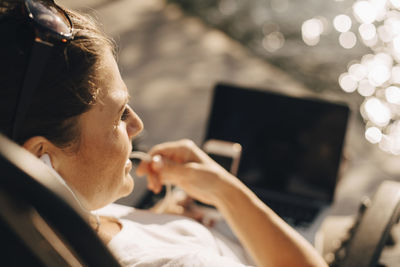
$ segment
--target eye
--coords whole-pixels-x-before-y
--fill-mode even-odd
[[[130,112],[129,108],[127,107],[126,107],[123,112],[120,119],[122,121],[126,121],[128,119]]]

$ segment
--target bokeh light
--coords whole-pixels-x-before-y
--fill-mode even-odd
[[[340,45],[344,48],[349,49],[353,48],[356,44],[357,40],[356,35],[352,32],[342,32],[339,37],[339,41]]]
[[[385,25],[382,25],[378,27],[377,31],[379,38],[382,42],[388,43],[388,42],[392,41],[393,37],[392,31],[391,31],[390,27]],[[374,38],[376,37],[374,36],[373,36]]]
[[[400,0],[356,0],[352,5],[352,16],[347,14],[337,14],[332,21],[332,26],[338,33],[338,42],[341,47],[348,49],[354,48],[357,42],[370,48],[371,52],[365,55],[358,61],[353,60],[349,63],[346,71],[339,75],[338,82],[340,87],[344,92],[351,93],[356,91],[365,98],[360,110],[366,126],[365,137],[370,143],[377,144],[383,150],[393,154],[400,155]],[[316,20],[312,19],[303,23],[302,32],[304,42],[309,45],[317,45],[320,39],[321,31]],[[356,30],[354,34],[351,29]]]
[[[387,133],[382,135],[382,139],[379,145],[380,148],[385,151],[391,153],[395,155],[400,155],[400,121],[396,121],[387,127]]]
[[[339,32],[345,32],[349,31],[352,25],[352,21],[350,17],[346,15],[342,14],[337,16],[336,16],[333,21],[334,28]]]
[[[375,93],[376,87],[371,84],[367,79],[364,79],[360,81],[359,80],[359,84],[357,90],[360,95],[366,97],[371,96]]]
[[[349,74],[347,73],[343,73],[339,78],[339,84],[342,89],[346,92],[350,93],[355,91],[357,88],[358,84],[356,80]]]
[[[365,136],[368,141],[374,144],[379,143],[382,139],[382,133],[380,129],[376,127],[369,127],[365,132]]]
[[[368,72],[368,71],[367,67],[361,64],[357,63],[353,64],[348,68],[348,71],[351,76],[354,80],[359,81],[363,79],[367,76]]]
[[[376,37],[377,31],[375,26],[373,25],[375,24],[366,24],[364,23],[360,25],[358,31],[359,29],[359,33],[363,40],[370,40]]]
[[[357,1],[353,6],[353,12],[356,19],[361,23],[373,23],[377,17],[377,13],[372,4],[368,1]]]
[[[262,42],[264,48],[269,52],[274,52],[281,48],[284,45],[285,39],[282,33],[280,32],[273,32],[265,36]]]
[[[370,83],[375,86],[380,86],[384,84],[390,77],[390,71],[388,67],[382,64],[378,64],[378,65],[373,66],[370,71],[368,77]]]
[[[308,45],[312,46],[317,45],[320,39],[320,35],[324,32],[324,25],[322,21],[320,19],[316,18],[311,18],[313,19],[306,20],[302,25],[302,37],[304,42]]]
[[[365,112],[368,119],[375,125],[381,127],[387,126],[389,124],[391,117],[391,113],[389,107],[383,102],[379,99],[375,97],[371,97],[365,101],[364,106]]]
[[[391,74],[391,78],[390,83],[393,84],[400,84],[400,66],[398,65],[397,65],[393,67],[391,71],[392,72]]]
[[[400,104],[400,88],[396,86],[391,86],[385,89],[385,95],[386,99],[389,103],[396,104]]]

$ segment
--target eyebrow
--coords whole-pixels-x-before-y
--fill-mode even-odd
[[[125,99],[124,103],[119,110],[117,114],[120,114],[125,108],[127,104],[131,98],[131,97],[128,93]]]

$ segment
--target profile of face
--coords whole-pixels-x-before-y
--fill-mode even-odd
[[[54,168],[66,181],[74,189],[83,197],[86,208],[95,209],[102,207],[119,198],[128,195],[133,189],[134,183],[130,173],[132,166],[129,157],[132,147],[132,140],[143,128],[142,122],[128,104],[129,94],[119,72],[117,64],[111,52],[107,51],[104,56],[101,66],[97,71],[98,81],[97,85],[101,91],[101,97],[89,110],[78,117],[78,127],[80,135],[75,149],[66,149],[50,146],[48,151]]]

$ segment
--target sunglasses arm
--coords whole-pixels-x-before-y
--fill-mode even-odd
[[[37,37],[33,43],[33,48],[32,46],[29,62],[26,70],[25,77],[23,83],[22,88],[19,93],[19,100],[17,104],[15,113],[14,122],[12,130],[12,137],[15,141],[20,132],[28,110],[35,90],[40,82],[41,78],[43,72],[48,59],[51,55],[53,44],[43,41]]]

